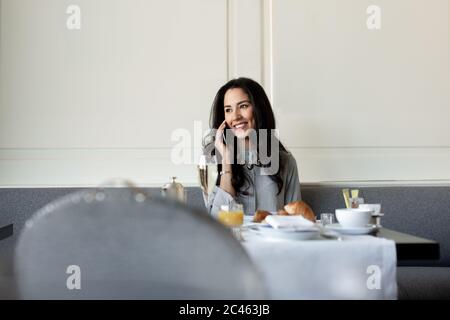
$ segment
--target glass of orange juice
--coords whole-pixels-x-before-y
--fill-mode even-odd
[[[240,240],[242,240],[241,230],[240,228],[243,224],[244,218],[244,214],[243,205],[238,203],[231,203],[233,204],[221,206],[221,210],[218,213],[218,220],[224,225],[231,228],[236,237]]]

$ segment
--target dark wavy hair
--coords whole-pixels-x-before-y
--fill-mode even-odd
[[[259,142],[259,129],[275,129],[276,127],[274,114],[269,100],[262,86],[254,80],[247,78],[241,77],[229,81],[218,90],[213,102],[210,115],[210,129],[217,129],[225,119],[224,106],[224,100],[225,94],[229,89],[240,88],[248,95],[250,103],[253,107],[253,115],[258,142]],[[245,173],[243,165],[237,163],[236,159],[237,151],[237,143],[234,143],[235,148],[234,152],[235,158],[232,167],[232,175],[231,182],[233,187],[237,193],[248,194],[245,190],[242,190],[246,180],[250,184],[252,183],[250,179]],[[267,135],[268,156],[272,157],[271,144],[271,138],[276,139],[279,146],[279,167],[277,173],[269,176],[278,186],[278,194],[282,191],[283,181],[281,177],[282,170],[285,166],[285,158],[281,156],[281,152],[288,152],[281,142],[270,134]],[[212,154],[215,154],[215,149],[210,145],[214,143],[214,137],[212,132],[209,136],[206,136],[203,142],[203,147],[212,150]],[[222,171],[222,165],[218,162],[218,172]],[[215,184],[220,185],[220,174]],[[262,166],[270,166],[270,163]],[[259,147],[258,150],[257,148],[259,160]]]

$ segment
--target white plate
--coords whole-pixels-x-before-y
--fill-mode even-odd
[[[368,234],[376,230],[377,230],[377,226],[372,224],[365,226],[367,227],[351,228],[345,228],[341,226],[342,225],[335,223],[337,224],[333,224],[327,225],[325,227],[326,229],[331,230],[338,232],[342,234],[353,235],[359,235]]]
[[[254,216],[248,215],[244,215],[244,224],[248,224],[252,223],[253,217]]]
[[[254,216],[250,215],[245,215],[244,218],[244,222],[243,226],[247,227],[254,226],[269,226],[269,224],[265,222],[264,223],[254,222],[253,221]],[[269,212],[273,215],[275,215],[277,213],[275,212]]]
[[[261,225],[259,226],[253,226],[249,228],[249,230],[258,234],[264,237],[273,239],[290,240],[305,240],[314,239],[318,238],[319,234],[319,230],[307,230],[285,229],[275,229],[268,225],[266,226]]]

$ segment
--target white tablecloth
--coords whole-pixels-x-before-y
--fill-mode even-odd
[[[396,250],[394,241],[366,235],[360,236],[344,236],[341,241],[325,239],[309,240],[275,240],[266,238],[250,231],[245,231],[243,234],[244,240],[242,244],[261,273],[271,299],[397,299],[396,270]]]

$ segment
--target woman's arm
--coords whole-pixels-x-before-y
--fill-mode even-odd
[[[231,182],[231,176],[232,178],[231,169],[232,171],[231,165],[227,164],[221,166],[224,173],[220,176],[220,187],[215,186],[213,191],[209,197],[208,202],[208,207],[207,205],[208,210],[211,215],[216,216],[222,205],[229,205],[235,200],[234,198],[236,194]]]
[[[232,177],[232,167],[230,164],[226,164],[225,161],[222,164],[222,174],[220,180],[220,188],[222,189],[234,197],[236,193],[232,185],[231,179]]]
[[[232,164],[233,162],[231,158],[231,152],[228,146],[225,145],[222,139],[225,130],[227,125],[225,119],[217,130],[215,137],[215,146],[216,150],[220,153],[222,160],[222,173],[220,177],[220,187],[227,192],[233,196],[235,196],[236,193],[233,187],[231,182],[232,174]]]
[[[207,209],[209,213],[213,216],[217,216],[217,215],[220,210],[222,205],[229,205],[235,201],[234,197],[230,195],[230,194],[219,187],[215,186],[212,191],[208,198],[207,205]]]
[[[220,176],[220,180],[219,187],[215,186],[212,193],[209,196],[207,203],[207,209],[211,215],[216,216],[222,205],[228,205],[234,201],[234,197],[236,196],[236,192],[232,185],[231,179],[232,177],[232,167],[230,157],[230,152],[227,147],[222,140],[222,136],[226,126],[225,120],[219,127],[216,133],[215,140],[215,146],[221,156],[222,160],[222,173]]]

